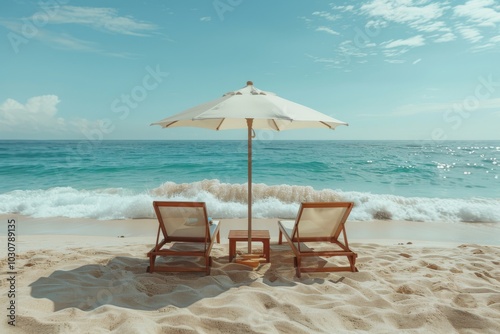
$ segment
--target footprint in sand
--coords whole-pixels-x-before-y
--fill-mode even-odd
[[[435,264],[429,264],[428,263],[427,268],[434,270],[438,270],[440,269],[439,266],[438,266]]]
[[[460,293],[462,294],[458,294],[453,300],[453,303],[457,305],[458,306],[466,308],[475,308],[477,307],[477,303],[475,299],[472,295],[468,294]]]

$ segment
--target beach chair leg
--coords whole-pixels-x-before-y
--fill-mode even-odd
[[[212,264],[212,258],[210,255],[206,260],[206,274],[209,275],[210,275],[210,272]]]
[[[156,256],[151,255],[150,258],[150,264],[147,268],[147,272],[152,273],[154,270],[154,265]]]
[[[358,272],[358,270],[355,266],[356,259],[357,255],[356,254],[348,257],[349,259],[351,270],[353,272]]]
[[[299,257],[295,257],[294,260],[294,265],[296,269],[296,275],[299,279],[301,277],[301,273],[300,269],[301,263],[301,258]]]
[[[280,229],[279,233],[279,237],[278,244],[281,245],[282,243],[282,232]]]

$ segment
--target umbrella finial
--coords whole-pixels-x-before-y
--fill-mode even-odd
[[[246,85],[249,86],[253,86],[253,82],[251,81],[247,81]]]

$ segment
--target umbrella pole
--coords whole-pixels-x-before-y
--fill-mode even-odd
[[[252,201],[253,203],[252,196],[252,131],[253,119],[246,119],[247,123],[248,131],[248,254],[251,254],[252,250],[251,242],[252,238],[251,233],[252,235]]]

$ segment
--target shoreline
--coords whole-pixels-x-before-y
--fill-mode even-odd
[[[455,244],[470,243],[494,246],[500,246],[500,224],[494,223],[464,223],[434,222],[430,223],[410,221],[382,220],[360,221],[347,220],[346,229],[349,242],[374,242],[379,241],[385,244],[393,242],[419,242],[429,244]],[[86,218],[71,218],[59,217],[37,218],[16,214],[6,215],[1,213],[0,220],[6,222],[10,219],[16,219],[17,232],[20,237],[32,235],[65,235],[111,237],[151,237],[154,243],[158,226],[157,220],[148,218],[143,219],[101,220]],[[231,229],[247,229],[247,218],[221,219],[213,218],[221,222],[221,243],[228,243],[227,235]],[[256,230],[269,230],[272,242],[278,240],[278,229],[277,222],[280,218],[272,218],[259,219],[253,218],[251,227]],[[0,237],[6,236],[7,228],[0,229]]]

